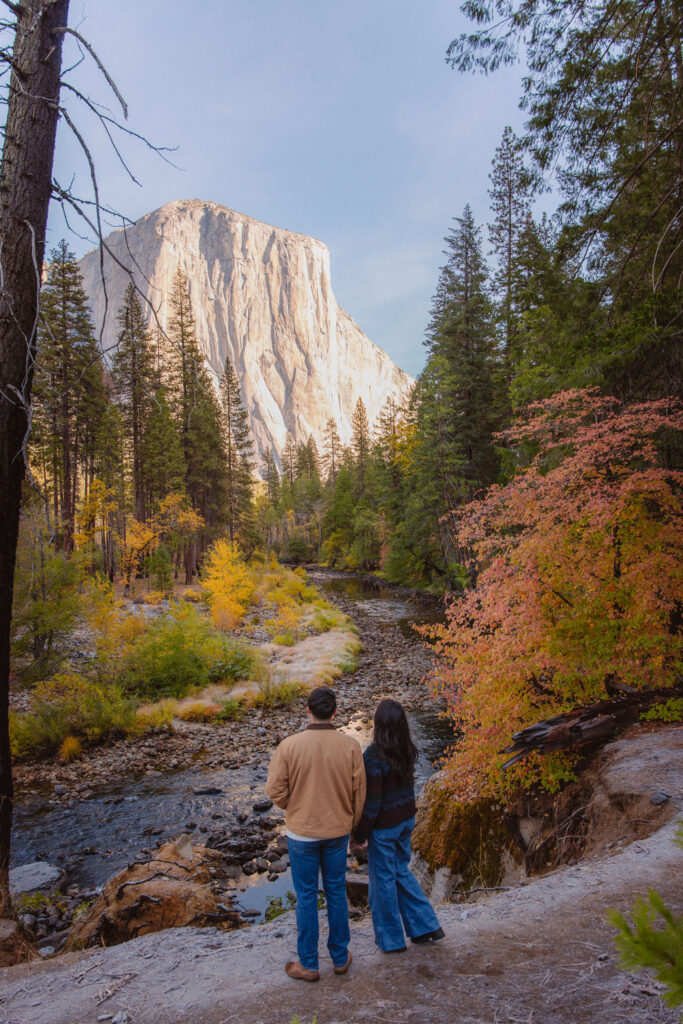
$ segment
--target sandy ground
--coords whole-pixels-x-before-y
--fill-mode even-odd
[[[447,935],[444,941],[428,948],[409,945],[406,953],[386,956],[375,949],[369,917],[352,924],[353,964],[347,976],[336,977],[326,956],[321,961],[321,981],[311,985],[287,979],[282,966],[295,952],[295,926],[291,912],[270,923],[227,934],[211,929],[176,929],[143,937],[118,947],[88,951],[9,969],[0,975],[0,1024],[92,1024],[126,1014],[127,1024],[289,1024],[296,1014],[304,1024],[364,1024],[622,1024],[675,1024],[681,1015],[661,1002],[661,988],[648,973],[632,975],[618,969],[612,929],[604,917],[608,907],[629,908],[635,896],[655,886],[679,914],[683,909],[683,851],[672,841],[681,813],[681,729],[669,728],[655,765],[652,759],[652,740],[626,757],[625,741],[615,745],[610,761],[611,789],[634,793],[636,778],[643,795],[665,789],[671,796],[669,821],[652,835],[533,880],[515,890],[482,896],[476,903],[438,905],[437,910]]]

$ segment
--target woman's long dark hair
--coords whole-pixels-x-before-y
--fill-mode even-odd
[[[408,722],[402,705],[397,701],[383,698],[377,706],[374,717],[373,742],[377,745],[392,768],[403,778],[408,779],[413,777],[418,751],[411,738]]]

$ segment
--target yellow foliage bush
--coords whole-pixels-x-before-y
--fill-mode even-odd
[[[142,601],[147,605],[154,606],[158,606],[164,601],[166,596],[164,592],[159,590],[152,590],[142,595]]]
[[[61,744],[58,755],[59,760],[67,763],[79,759],[82,755],[82,746],[81,742],[77,737],[69,735],[65,737]]]
[[[87,596],[85,618],[93,634],[97,659],[107,668],[113,661],[124,657],[129,651],[134,642],[144,633],[147,627],[144,617],[128,611],[124,602],[116,599],[110,584],[100,577],[96,577],[89,583]]]
[[[182,595],[182,599],[189,602],[194,604],[202,602],[204,596],[200,590],[196,589],[187,589]]]
[[[265,628],[274,638],[274,642],[290,646],[302,633],[302,611],[290,602],[279,606],[279,614],[265,623]]]
[[[244,562],[237,548],[226,539],[216,541],[208,553],[201,582],[208,600],[214,625],[222,629],[234,629],[241,621],[246,610],[253,598],[255,587],[251,572]]]

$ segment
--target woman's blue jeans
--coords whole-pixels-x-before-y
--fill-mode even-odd
[[[318,943],[319,933],[318,910],[318,877],[322,872],[322,885],[326,898],[329,933],[327,946],[334,965],[339,967],[346,963],[350,938],[346,889],[346,861],[349,836],[304,842],[288,838],[288,845],[292,878],[297,898],[296,915],[298,936],[297,945],[299,961],[303,967],[309,970],[318,971]]]
[[[404,927],[408,937],[414,938],[436,930],[440,927],[435,913],[408,865],[411,857],[410,837],[416,820],[412,818],[390,829],[373,830],[368,839],[369,900],[376,943],[380,950],[387,952],[405,947]]]

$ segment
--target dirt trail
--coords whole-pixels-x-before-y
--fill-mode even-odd
[[[612,930],[604,918],[607,907],[629,908],[635,896],[655,886],[679,914],[683,908],[682,874],[683,854],[673,839],[683,806],[681,753],[682,727],[662,729],[659,764],[645,763],[636,740],[629,758],[621,740],[609,761],[613,789],[620,770],[626,793],[633,794],[635,779],[643,795],[664,789],[670,794],[670,820],[652,835],[573,866],[565,867],[507,892],[488,895],[473,903],[437,907],[447,938],[431,948],[411,946],[405,954],[386,956],[375,950],[369,918],[352,924],[353,966],[346,977],[334,977],[329,961],[323,958],[321,982],[312,986],[285,977],[282,965],[295,951],[295,927],[292,913],[264,925],[226,934],[210,929],[179,929],[146,936],[122,946],[85,952],[9,969],[0,978],[0,1024],[93,1024],[124,1013],[129,1024],[289,1024],[295,1014],[306,1024],[317,1015],[318,1024],[594,1024],[675,1024],[681,1017],[661,1002],[661,990],[648,973],[632,976],[617,969]]]

